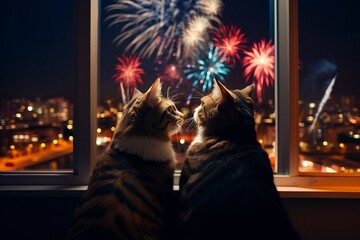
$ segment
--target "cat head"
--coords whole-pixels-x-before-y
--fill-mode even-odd
[[[169,141],[171,135],[175,134],[179,131],[184,120],[184,115],[179,111],[177,109],[173,101],[167,98],[164,98],[161,93],[161,86],[160,79],[156,79],[152,86],[143,94],[139,90],[135,90],[132,98],[129,103],[125,105],[122,117],[118,123],[114,134],[114,138],[126,136],[130,137],[135,136],[142,136],[155,138],[162,141]]]
[[[214,87],[212,93],[203,97],[201,100],[201,104],[195,109],[194,115],[194,119],[197,124],[200,133],[205,137],[214,137],[233,140],[234,141],[248,142],[256,140],[255,125],[253,107],[253,102],[251,95],[255,87],[253,84],[248,86],[243,89],[229,90],[220,82],[214,78]]]

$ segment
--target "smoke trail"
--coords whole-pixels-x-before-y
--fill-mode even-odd
[[[331,80],[337,73],[337,67],[335,63],[327,59],[320,59],[313,61],[304,65],[304,69],[301,73],[300,96],[300,99],[306,102],[320,100],[323,95],[318,95],[324,93],[328,86]]]
[[[320,114],[324,106],[329,98],[333,88],[337,75],[335,75],[332,79],[326,90],[324,95],[321,100],[313,122],[310,127],[309,132],[310,133],[312,132],[314,128]]]
[[[120,81],[120,88],[122,99],[124,105],[127,103],[126,98],[125,91],[123,85],[122,81],[121,83]]]

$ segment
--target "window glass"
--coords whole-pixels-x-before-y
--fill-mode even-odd
[[[0,171],[35,170],[57,170],[72,169],[73,135],[72,137],[74,64],[73,33],[73,4],[71,0],[57,1],[36,1],[19,0],[2,2],[0,13],[0,25],[2,33],[0,41]]]
[[[100,153],[110,141],[124,104],[136,88],[144,92],[158,76],[163,81],[163,94],[169,92],[171,96],[177,96],[177,106],[185,115],[187,119],[191,118],[201,96],[212,91],[212,80],[215,76],[230,89],[243,88],[253,82],[257,87],[254,94],[256,127],[259,141],[268,152],[273,166],[276,171],[275,156],[274,73],[275,53],[273,31],[273,14],[272,1],[266,0],[242,1],[219,0],[177,1],[144,1],[140,0],[124,1],[101,0],[101,22],[100,71],[98,116],[97,143]],[[183,161],[184,153],[196,134],[196,130],[186,122],[182,129],[173,139],[173,145],[178,154],[179,164]]]
[[[355,0],[343,1],[327,1],[316,0],[312,1],[299,1],[299,86],[300,90],[299,113],[300,153],[299,172],[352,173],[360,173],[360,122],[359,107],[360,99],[359,95],[360,85],[358,70],[360,66],[360,61],[358,57],[360,53],[360,33],[359,29],[360,21],[358,15],[360,8],[360,2]]]

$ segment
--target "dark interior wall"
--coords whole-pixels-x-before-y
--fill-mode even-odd
[[[79,199],[79,197],[8,197],[1,196],[0,201],[0,239],[8,240],[17,239],[63,239],[72,221],[73,212]],[[360,199],[290,199],[286,198],[284,202],[295,227],[304,240],[336,240],[343,239],[345,240],[360,239]]]
[[[73,212],[80,198],[68,197],[1,197],[0,202],[0,239],[4,240],[27,239],[45,239],[49,240],[56,239],[63,239],[73,219]]]
[[[284,199],[284,203],[288,211],[294,226],[298,231],[304,240],[360,240],[360,199],[319,199],[305,198],[303,199]]]

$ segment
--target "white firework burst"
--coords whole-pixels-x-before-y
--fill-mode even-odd
[[[197,1],[191,0],[117,0],[116,3],[110,5],[106,8],[111,14],[106,19],[110,21],[110,26],[115,26],[120,27],[120,34],[115,37],[114,41],[119,45],[123,46],[126,53],[136,54],[143,58],[148,58],[153,56],[156,58],[163,57],[168,59],[171,58],[179,59],[185,55],[185,44],[192,38],[196,39],[197,43],[202,42],[201,38],[207,37],[206,31],[201,30],[204,26],[208,29],[220,24],[219,13],[221,4],[220,0],[201,0]],[[198,32],[194,36],[194,29]],[[196,45],[187,45],[187,47]]]

